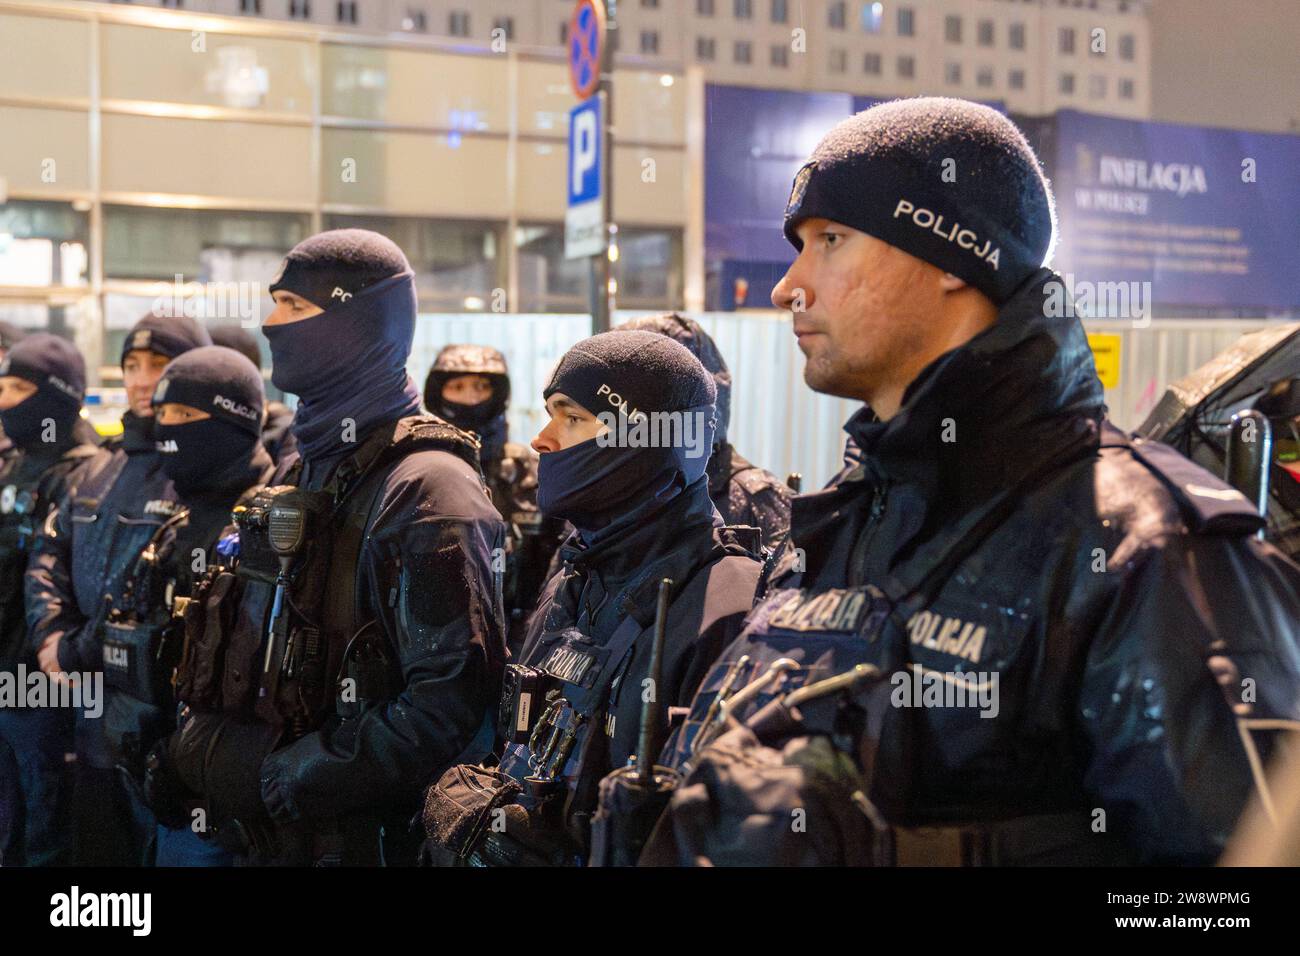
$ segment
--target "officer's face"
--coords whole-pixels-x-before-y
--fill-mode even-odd
[[[289,324],[319,315],[323,310],[306,299],[285,290],[278,290],[272,294],[275,307],[263,324],[270,326],[275,325]]]
[[[883,418],[894,414],[906,386],[933,357],[928,342],[941,317],[944,274],[937,268],[863,232],[825,219],[811,218],[796,229],[804,247],[771,296],[776,308],[792,311],[794,335],[807,360],[804,376],[807,384],[816,391],[867,402]]]
[[[165,402],[160,404],[156,409],[157,423],[163,425],[182,425],[211,418],[210,413],[185,404]]]
[[[25,379],[10,375],[0,377],[0,410],[7,410],[14,407],[36,392],[37,386]]]
[[[123,364],[124,382],[131,410],[139,417],[149,417],[153,416],[152,397],[156,386],[170,358],[148,350],[131,350],[127,355]]]
[[[540,454],[563,450],[595,437],[607,428],[595,416],[562,393],[556,392],[546,401],[546,409],[551,417],[550,421],[531,442],[532,448]]]
[[[487,376],[470,374],[453,377],[448,380],[442,390],[442,398],[447,401],[468,405],[476,405],[491,399],[493,391],[491,381]]]

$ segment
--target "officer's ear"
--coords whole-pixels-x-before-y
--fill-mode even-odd
[[[946,272],[941,276],[940,283],[940,288],[944,293],[958,291],[966,288],[968,284],[966,281],[950,273]]]

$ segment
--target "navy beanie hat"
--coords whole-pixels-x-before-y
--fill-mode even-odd
[[[190,406],[245,430],[256,436],[261,432],[265,399],[263,380],[260,372],[247,357],[232,349],[222,346],[206,346],[187,351],[167,365],[156,387],[152,401],[155,406],[165,403],[176,403]]]
[[[639,411],[647,413],[682,411],[716,403],[716,391],[712,377],[686,347],[663,335],[646,331],[619,331],[598,334],[577,343],[563,356],[543,393],[544,400],[560,391],[594,415],[611,410],[622,410],[630,417]]]
[[[1005,302],[1019,285],[1046,262],[1054,234],[1055,211],[1051,191],[1035,155],[1019,129],[997,110],[959,98],[924,97],[881,103],[838,124],[823,138],[795,178],[784,218],[784,234],[797,250],[803,247],[795,229],[804,219],[823,217],[871,235],[966,281],[998,304]]]
[[[188,316],[159,316],[151,313],[138,321],[124,340],[119,363],[124,365],[128,353],[135,350],[147,350],[171,359],[191,349],[213,344],[208,332],[201,323]]]
[[[240,326],[228,324],[214,327],[209,330],[213,344],[235,350],[248,358],[257,367],[261,367],[261,350],[255,337]]]
[[[78,411],[83,403],[85,388],[85,366],[83,356],[73,343],[59,336],[47,333],[37,333],[25,337],[13,346],[0,364],[0,375],[16,376],[37,385],[38,391],[67,405],[70,410]]]
[[[378,233],[362,229],[340,229],[321,232],[301,242],[290,251],[269,288],[272,293],[281,289],[291,292],[326,310],[347,301],[361,291],[382,280],[410,271],[410,265],[404,253],[393,241]]]

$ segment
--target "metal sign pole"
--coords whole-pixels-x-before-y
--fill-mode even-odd
[[[601,77],[599,89],[596,95],[600,97],[604,123],[602,132],[601,207],[602,225],[606,239],[605,248],[590,258],[589,295],[593,334],[610,330],[614,306],[611,288],[611,264],[608,246],[611,237],[613,166],[613,55],[614,39],[617,35],[617,0],[605,0],[606,30],[601,53],[600,73]]]

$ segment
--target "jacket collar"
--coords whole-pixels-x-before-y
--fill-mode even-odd
[[[621,611],[652,619],[659,581],[669,576],[679,588],[704,555],[711,553],[717,514],[708,493],[707,480],[702,477],[667,502],[658,502],[654,513],[629,515],[636,520],[618,522],[620,532],[601,536],[599,543],[587,547],[576,534],[560,548],[568,573],[557,593],[553,607],[557,616],[548,621],[548,628],[570,622],[589,577],[598,575],[604,591],[618,601]]]

